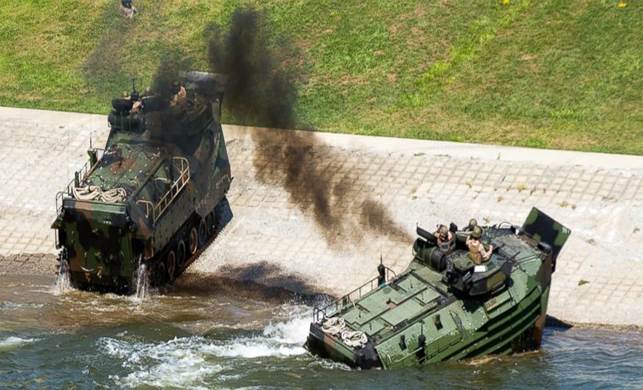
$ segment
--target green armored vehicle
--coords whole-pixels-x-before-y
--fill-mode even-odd
[[[228,223],[232,216],[226,197],[232,178],[220,118],[224,82],[222,76],[201,72],[188,72],[173,86],[174,90],[166,95],[139,96],[134,87],[130,97],[113,100],[108,120],[111,129],[104,150],[90,148],[88,162],[75,176],[66,189],[56,195],[57,217],[53,224],[61,269],[69,271],[72,285],[80,289],[126,293],[134,292],[138,269],[146,271],[153,286],[171,282],[186,269],[195,258],[198,251]]]
[[[522,227],[505,224],[483,227],[477,226],[460,230],[453,223],[445,241],[418,227],[418,237],[413,247],[414,259],[404,272],[396,276],[392,271],[380,264],[378,277],[332,303],[315,307],[306,346],[313,353],[359,368],[393,368],[417,366],[440,361],[465,359],[488,354],[505,354],[535,349],[540,346],[545,320],[551,279],[559,252],[570,234],[569,230],[534,207]],[[489,258],[480,262],[474,250],[478,235]]]

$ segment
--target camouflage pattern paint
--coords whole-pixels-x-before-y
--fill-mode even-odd
[[[77,172],[78,182],[73,181],[57,198],[58,215],[52,227],[57,230],[57,246],[60,250],[59,261],[69,261],[72,282],[79,288],[127,292],[132,290],[140,261],[147,262],[155,284],[171,281],[189,265],[187,248],[202,246],[208,238],[222,229],[232,216],[225,196],[232,180],[224,138],[218,112],[223,93],[217,76],[197,72],[186,74],[187,97],[181,105],[172,105],[155,96],[141,97],[143,109],[137,113],[132,110],[133,101],[129,99],[114,99],[114,110],[109,114],[110,131],[104,153],[86,170]],[[74,194],[74,187],[95,186],[103,192],[119,188],[125,191],[126,197],[112,203],[81,198]],[[210,83],[207,98],[203,92],[203,81]],[[198,242],[194,242],[193,229],[198,231]]]
[[[496,248],[490,260],[481,267],[476,267],[466,254],[466,231],[456,231],[456,249],[451,253],[436,252],[436,242],[419,237],[414,246],[414,259],[403,273],[370,290],[368,283],[329,305],[315,308],[306,347],[314,353],[346,363],[354,367],[367,368],[377,366],[388,369],[421,365],[440,361],[465,359],[490,354],[504,354],[535,349],[540,346],[546,313],[551,280],[553,251],[548,249],[549,241],[558,246],[559,252],[571,232],[534,207],[522,229],[509,225],[484,227],[483,242],[490,243]],[[367,341],[362,347],[349,347],[341,335],[333,335],[323,331],[327,318],[343,318],[346,332],[363,332]],[[370,350],[374,351],[370,360],[359,359],[359,354],[368,355]]]

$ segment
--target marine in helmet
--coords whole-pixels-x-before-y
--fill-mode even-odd
[[[478,225],[477,221],[475,218],[471,218],[467,226],[463,229],[463,231],[468,232],[472,232]]]
[[[135,88],[130,95],[130,98],[133,102],[131,112],[134,113],[140,112],[143,108],[143,102],[140,98],[140,96],[138,92],[137,92]]]
[[[439,225],[437,229],[434,233],[436,240],[438,248],[439,248],[446,254],[450,253],[455,247],[455,243],[454,234],[444,225]]]
[[[470,236],[466,239],[466,243],[469,250],[469,257],[476,265],[480,265],[484,262],[488,261],[493,251],[493,247],[491,244],[486,250],[484,245],[481,241],[482,233],[482,228],[476,225],[472,230]]]
[[[140,112],[143,108],[143,102],[139,93],[136,89],[135,80],[136,79],[132,79],[132,90],[128,95],[127,90],[123,92],[123,100],[127,100],[131,102],[129,109],[130,112],[135,113]]]

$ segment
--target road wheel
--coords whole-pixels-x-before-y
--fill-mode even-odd
[[[208,237],[207,231],[208,231],[205,219],[201,218],[199,223],[198,232],[199,247],[203,246],[207,241]]]
[[[206,217],[207,233],[207,237],[212,237],[215,231],[215,221],[214,212],[210,212]]]
[[[184,241],[180,240],[177,246],[177,250],[176,254],[177,258],[177,269],[175,275],[178,276],[178,275],[185,265],[187,258],[186,245]]]
[[[165,259],[166,271],[166,277],[169,282],[173,282],[175,278],[175,274],[177,267],[176,254],[174,250],[170,250],[167,254]]]
[[[167,272],[166,273],[167,268],[164,261],[157,261],[155,267],[153,275],[154,275],[154,283],[156,286],[160,286],[164,284],[165,285]]]
[[[198,249],[198,234],[197,229],[196,227],[192,227],[189,233],[188,242],[188,247],[190,255],[193,255]]]

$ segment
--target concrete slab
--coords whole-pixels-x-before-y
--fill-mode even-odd
[[[573,234],[559,259],[559,268],[554,275],[549,313],[563,320],[580,323],[643,326],[643,184],[643,157],[518,148],[332,134],[316,134],[313,161],[332,173],[331,185],[343,184],[344,196],[331,199],[331,205],[342,212],[349,224],[335,233],[334,239],[343,245],[328,243],[328,232],[320,228],[309,209],[296,206],[281,184],[282,176],[272,176],[270,180],[257,180],[256,140],[279,140],[284,131],[224,126],[234,178],[229,198],[236,217],[219,239],[195,263],[189,272],[216,272],[271,284],[283,283],[283,275],[326,292],[340,295],[374,276],[381,253],[385,263],[400,272],[410,260],[411,240],[403,240],[360,227],[359,209],[367,198],[383,204],[400,227],[411,236],[417,223],[428,228],[443,222],[466,223],[471,216],[489,223],[508,221],[520,224],[532,206],[539,207],[572,229]],[[104,143],[107,135],[106,116],[6,108],[0,108],[0,215],[0,264],[11,259],[40,259],[54,253],[52,232],[49,227],[55,216],[54,195],[73,177],[73,172],[85,162],[90,135],[96,146]]]

